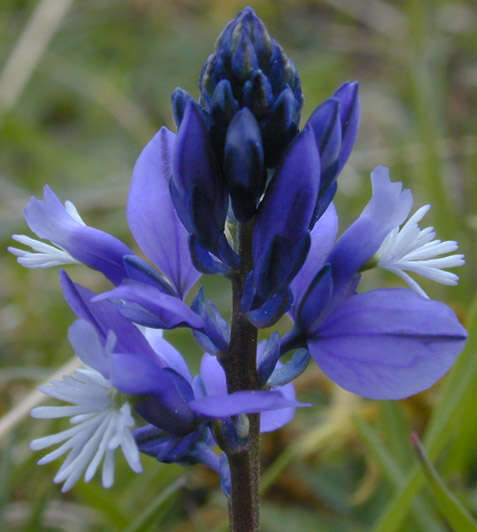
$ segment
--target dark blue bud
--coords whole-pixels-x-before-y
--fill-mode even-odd
[[[282,291],[275,294],[271,297],[260,307],[247,313],[248,320],[257,328],[265,328],[270,327],[273,325],[290,309],[293,298],[292,291],[288,288],[286,288]]]
[[[333,291],[333,282],[330,264],[326,264],[317,274],[313,279],[303,297],[298,308],[295,316],[296,320],[296,326],[308,336],[311,336],[320,322],[323,314],[327,309],[332,297]]]
[[[199,85],[201,95],[200,100],[200,104],[205,107],[208,107],[210,99],[218,82],[223,78],[223,73],[226,67],[223,65],[224,55],[216,53],[218,54],[210,54],[202,67],[200,76]]]
[[[255,308],[260,298],[264,302],[275,293],[279,292],[289,284],[305,260],[309,247],[310,239],[308,231],[316,203],[320,180],[320,160],[313,132],[310,127],[306,127],[292,143],[267,190],[254,227],[253,251],[255,292],[258,298],[253,304]]]
[[[257,360],[258,373],[259,381],[262,386],[265,384],[272,373],[280,357],[280,336],[276,331],[265,341],[259,345]]]
[[[270,67],[267,73],[274,93],[277,94],[281,92],[285,85],[289,82],[292,77],[292,68],[293,64],[289,62],[289,60],[280,44],[274,41],[272,51],[272,55],[270,63]]]
[[[253,115],[247,108],[243,108],[235,116],[228,127],[224,152],[224,174],[231,197],[233,211],[237,219],[241,222],[245,222],[255,214],[258,200],[262,193],[265,185],[266,177],[264,166],[264,157],[260,131],[257,123]]]
[[[273,387],[286,385],[297,377],[306,369],[311,357],[307,349],[302,348],[296,351],[288,362],[279,367],[276,367],[267,382],[267,386]]]
[[[258,61],[253,44],[248,34],[244,32],[239,32],[237,42],[232,50],[231,65],[233,74],[238,80],[243,82],[251,76],[259,67]]]
[[[224,132],[228,124],[232,119],[239,108],[239,105],[233,94],[232,87],[230,81],[223,79],[216,85],[210,101],[210,109],[211,116],[215,123],[221,123],[221,128]]]
[[[153,285],[164,293],[178,297],[179,297],[174,288],[142,259],[134,255],[124,255],[123,261],[128,279],[129,278],[142,283]]]
[[[253,44],[257,57],[261,63],[267,63],[270,59],[272,44],[272,40],[264,24],[251,7],[245,7],[235,18],[228,23],[217,40],[217,50],[224,49],[234,51],[237,47],[240,36],[244,34],[248,36]]]
[[[262,132],[265,164],[267,168],[274,168],[280,159],[277,150],[281,153],[297,133],[303,99],[299,77],[293,62],[286,55],[280,45],[271,39],[263,23],[251,8],[247,7],[236,16],[226,27],[217,41],[216,52],[209,57],[202,70],[199,86],[201,93],[200,101],[205,113],[209,116],[208,124],[212,135],[214,148],[220,161],[224,145],[220,140],[225,115],[222,111],[218,113],[215,106],[217,98],[214,94],[218,85],[226,79],[229,83],[234,99],[241,108],[248,107],[259,124]],[[283,110],[282,94],[285,89],[289,90],[293,105],[286,104],[287,108]],[[284,110],[289,118],[284,120]]]
[[[179,127],[182,120],[185,108],[187,103],[193,99],[188,92],[178,86],[173,92],[171,96],[173,112],[174,119],[176,123],[177,127]]]
[[[201,287],[194,300],[191,307],[203,320],[205,325],[203,333],[196,331],[194,333],[195,338],[204,350],[215,355],[219,352],[227,349],[230,339],[230,331],[227,323],[220,314],[213,302],[206,300],[205,295],[204,288]]]
[[[278,163],[285,148],[298,132],[299,110],[297,103],[292,91],[289,87],[285,87],[276,100],[270,113],[262,128],[263,141],[266,151],[267,158],[266,163],[266,167],[275,167]]]
[[[256,117],[261,118],[266,116],[272,105],[274,99],[272,89],[268,79],[261,70],[257,70],[253,75],[251,79],[247,80],[244,86],[242,98],[242,104],[250,109]]]
[[[221,163],[225,141],[225,137],[228,125],[239,108],[239,104],[234,96],[230,80],[222,79],[216,86],[209,102],[209,110],[210,135],[213,147],[218,156],[218,159]]]
[[[209,141],[208,133],[201,110],[194,101],[189,101],[186,106],[183,118],[176,139],[174,147],[172,178],[170,182],[171,197],[177,212],[182,222],[190,234],[194,235],[202,246],[210,250],[216,249],[219,238],[223,233],[227,207],[227,200],[223,183]]]

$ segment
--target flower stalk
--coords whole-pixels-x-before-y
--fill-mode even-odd
[[[239,254],[241,260],[239,274],[232,279],[233,291],[233,311],[230,344],[222,362],[226,373],[227,385],[229,393],[242,390],[253,390],[259,388],[256,363],[257,333],[257,328],[251,324],[241,309],[241,302],[246,276],[253,266],[252,247],[253,221],[239,225]],[[258,530],[259,522],[259,490],[260,460],[259,456],[260,414],[249,414],[249,424],[248,445],[237,453],[228,453],[231,477],[231,494],[229,503],[230,527],[233,532],[252,532]]]

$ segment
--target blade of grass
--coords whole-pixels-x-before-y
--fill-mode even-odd
[[[361,441],[366,447],[368,451],[378,464],[383,474],[392,485],[396,488],[402,486],[405,481],[405,475],[402,470],[401,464],[396,461],[379,438],[373,429],[367,423],[356,416],[353,416],[353,420],[361,437]],[[445,532],[445,529],[434,516],[432,511],[423,500],[417,498],[412,505],[412,514],[420,530],[424,530],[427,532]],[[402,439],[401,434],[399,439]]]
[[[12,461],[11,460],[11,454],[15,439],[15,433],[8,435],[5,443],[5,447],[0,462],[0,528],[1,530],[4,519],[4,514],[8,498],[10,474]]]
[[[45,511],[47,508],[50,497],[52,492],[53,484],[49,483],[33,507],[28,521],[24,527],[22,532],[35,532],[42,529],[42,522]]]
[[[414,458],[411,445],[407,436],[410,431],[409,425],[404,417],[399,401],[381,401],[379,405],[381,413],[380,420],[383,432],[386,436],[387,445],[398,464],[405,470],[409,470]]]
[[[452,527],[455,532],[477,532],[477,524],[472,518],[466,509],[448,489],[429,459],[417,435],[413,432],[411,439],[417,454],[418,458],[431,489],[434,495],[440,511],[444,516]]]
[[[22,34],[18,40],[0,76],[0,106],[5,110],[12,108],[15,104],[21,92],[26,85],[52,38],[60,26],[74,0],[41,0],[36,6]]]
[[[142,514],[129,525],[125,528],[123,532],[144,532],[153,524],[154,520],[158,520],[160,515],[164,510],[164,506],[171,498],[185,483],[185,477],[180,477],[175,482],[170,485],[159,494]]]

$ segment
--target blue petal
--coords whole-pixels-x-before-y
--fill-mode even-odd
[[[259,413],[265,411],[286,408],[294,408],[307,405],[288,399],[281,393],[277,391],[261,391],[253,390],[251,391],[239,391],[229,394],[223,395],[209,396],[193,400],[189,404],[193,411],[202,416],[213,418],[225,418],[243,413]]]
[[[227,386],[225,372],[216,357],[206,353],[203,356],[201,361],[200,374],[207,396],[219,396],[227,394]]]
[[[111,370],[111,353],[106,352],[105,345],[101,340],[96,329],[91,322],[81,319],[76,321],[69,327],[68,334],[68,338],[75,352],[84,364],[95,369],[101,373],[105,378],[109,379]]]
[[[177,349],[163,337],[163,332],[159,329],[154,329],[146,328],[144,332],[145,337],[154,351],[160,358],[164,367],[170,367],[191,383],[192,379],[189,369],[184,359]]]
[[[290,285],[294,298],[291,312],[292,316],[296,316],[296,310],[303,298],[303,296],[315,276],[321,269],[327,260],[328,256],[334,245],[338,229],[338,217],[334,205],[331,204],[315,225],[311,232],[311,243],[309,252],[303,265],[295,277]]]
[[[127,255],[123,257],[123,261],[128,278],[143,283],[150,284],[165,293],[171,295],[178,297],[178,294],[174,288],[142,259],[134,255]]]
[[[118,287],[112,290],[96,296],[95,301],[114,300],[119,300],[118,309],[121,310],[122,300],[128,303],[132,303],[138,306],[140,311],[142,309],[155,320],[154,326],[158,328],[169,329],[184,326],[202,330],[204,327],[204,321],[181,300],[172,296],[165,294],[161,291],[153,286],[129,280],[126,280]],[[140,315],[142,314],[138,313],[138,323],[142,324]],[[147,326],[153,325],[149,322],[144,324]]]
[[[78,284],[73,283],[64,271],[60,271],[60,281],[65,299],[75,314],[80,318],[92,323],[100,337],[103,344],[106,342],[108,331],[113,331],[117,339],[116,345],[118,350],[126,352],[137,353],[154,353],[146,340],[137,327],[119,313],[117,306],[108,301],[102,301],[98,303],[92,301],[97,294]]]
[[[169,184],[172,174],[172,157],[175,141],[175,135],[165,128],[161,128],[140,154],[135,166],[129,194],[127,210],[128,223],[136,240],[143,251],[170,281],[179,294],[184,297],[201,274],[193,266],[189,251],[188,242],[189,235],[179,219],[172,201],[169,190]]]
[[[122,258],[126,255],[131,255],[132,251],[118,239],[102,231],[82,224],[72,217],[50,187],[44,186],[44,200],[39,200],[33,197],[25,208],[25,218],[31,230],[40,238],[46,239],[62,247],[71,254],[74,258],[92,268],[100,271],[115,284],[119,284],[126,276]]]
[[[296,407],[294,406],[284,408],[264,411],[260,417],[260,432],[264,433],[267,432],[271,432],[282,427],[291,421],[295,415]],[[275,388],[273,388],[283,395],[286,399],[294,403],[295,399],[295,390],[293,384],[291,383]],[[305,406],[302,403],[301,406]]]
[[[355,295],[347,299],[328,315],[313,338],[308,341],[309,351],[325,374],[345,389],[362,396],[374,399],[400,399],[420,392],[430,387],[448,371],[463,348],[467,334],[451,309],[442,303],[425,299],[409,289],[386,289]]]
[[[362,265],[372,258],[389,232],[403,222],[408,215],[412,205],[412,193],[408,190],[402,190],[402,183],[398,182],[394,183],[389,180],[389,169],[379,166],[372,172],[371,177],[373,192],[371,199],[359,217],[342,235],[337,242],[328,260],[332,266],[334,287],[337,294],[341,293],[354,275]]]
[[[133,395],[139,395],[140,399],[135,404],[135,408],[144,419],[160,428],[176,434],[184,434],[194,429],[195,417],[188,404],[193,395],[191,386],[184,378],[172,370],[161,367],[159,359],[155,357],[138,356],[134,354],[120,353],[113,353],[110,379],[113,385],[122,393]]]

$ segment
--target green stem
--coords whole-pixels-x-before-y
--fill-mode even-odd
[[[242,390],[252,390],[260,388],[257,376],[256,359],[257,329],[248,320],[245,314],[241,312],[240,305],[246,276],[253,266],[252,251],[252,239],[253,223],[241,224],[239,239],[239,251],[241,259],[240,273],[232,280],[233,286],[233,310],[230,345],[223,357],[222,363],[226,374],[229,393]],[[260,457],[259,451],[260,439],[260,418],[258,414],[249,415],[249,432],[248,445],[239,452],[228,452],[228,458],[230,466],[232,487],[229,507],[230,523],[232,532],[254,532],[259,530],[259,491]]]

